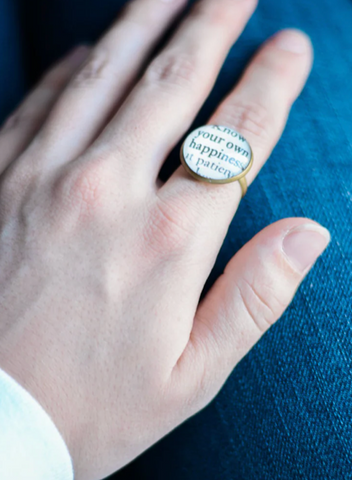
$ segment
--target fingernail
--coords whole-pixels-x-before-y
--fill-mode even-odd
[[[73,67],[77,66],[77,67],[81,65],[87,58],[90,52],[90,48],[88,46],[84,45],[80,45],[80,46],[74,48],[69,54],[67,58],[67,60]]]
[[[306,35],[301,31],[292,29],[293,30],[286,30],[279,33],[276,39],[276,46],[281,49],[287,51],[298,54],[302,54],[307,52],[309,47],[308,39]]]
[[[303,274],[310,269],[317,259],[324,251],[330,242],[331,238],[329,231],[323,227],[315,224],[306,224],[294,228],[289,231],[284,238],[283,243],[283,250],[288,260],[296,270]]]

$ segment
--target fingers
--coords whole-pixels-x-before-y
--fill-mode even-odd
[[[89,52],[89,48],[85,46],[80,46],[74,50],[47,73],[38,85],[17,110],[7,121],[0,132],[0,172],[4,170],[8,164],[18,157],[39,130],[62,91],[72,76],[87,57]]]
[[[50,151],[51,166],[58,165],[78,156],[92,141],[118,107],[123,99],[152,49],[157,41],[183,5],[186,0],[175,0],[168,2],[161,0],[135,0],[128,3],[124,14],[94,48],[90,57],[83,68],[72,81],[68,88],[58,103],[42,133],[41,150],[45,150],[47,157]]]
[[[209,122],[218,124],[224,122],[241,132],[253,147],[256,161],[253,168],[247,177],[247,182],[251,184],[278,141],[285,127],[289,113],[293,103],[301,92],[305,84],[311,69],[313,56],[311,43],[308,37],[302,32],[295,30],[285,30],[273,37],[259,52],[254,61],[250,64],[238,86],[230,96],[222,103]]]
[[[248,184],[252,182],[267,159],[283,131],[290,108],[304,85],[311,67],[312,53],[310,42],[304,34],[289,30],[280,33],[264,45],[249,66],[239,84],[220,106],[211,119],[210,123],[232,127],[240,132],[251,144],[254,157],[254,166],[247,176]],[[241,189],[238,182],[221,186],[195,181],[187,174],[184,168],[180,167],[159,191],[159,197],[170,210],[180,209],[183,204],[184,222],[194,226],[194,237],[207,227],[209,232],[202,240],[202,249],[198,249],[198,255],[205,269],[204,274],[208,274],[241,198]],[[197,252],[192,252],[193,259]],[[290,46],[296,50],[290,51]]]
[[[330,239],[329,232],[317,224],[305,219],[285,219],[267,227],[237,253],[227,266],[224,273],[214,285],[199,307],[194,323],[189,342],[173,373],[187,382],[190,388],[201,388],[206,397],[206,402],[217,392],[233,368],[254,345],[268,328],[277,321],[290,303],[299,285],[318,257],[325,249]],[[193,378],[194,385],[189,385]]]
[[[168,152],[189,126],[212,88],[224,60],[232,44],[242,31],[256,4],[255,0],[202,0],[196,4],[192,12],[183,23],[167,47],[152,63],[139,83],[116,116],[92,149],[91,155],[95,156],[97,151],[110,154],[114,162],[117,150],[121,153],[122,160],[129,164],[133,161],[133,175],[142,178],[154,187],[160,166]],[[123,155],[124,149],[129,154]]]

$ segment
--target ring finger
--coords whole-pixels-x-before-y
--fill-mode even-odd
[[[268,41],[260,50],[247,69],[238,85],[219,107],[210,120],[210,124],[222,125],[230,127],[240,132],[248,141],[252,147],[254,159],[253,167],[246,177],[249,184],[253,181],[275,146],[283,131],[292,105],[304,86],[312,65],[312,49],[309,39],[302,33],[295,30],[284,30]],[[172,223],[182,222],[182,229],[192,231],[191,242],[195,247],[188,250],[194,262],[195,258],[204,270],[204,277],[208,274],[224,239],[229,225],[236,211],[241,198],[241,189],[238,182],[221,185],[217,185],[196,181],[186,173],[182,165],[159,190],[158,195],[164,210],[166,209],[168,217],[175,215]],[[199,289],[204,278],[200,279],[198,270]],[[182,215],[176,214],[182,211]]]

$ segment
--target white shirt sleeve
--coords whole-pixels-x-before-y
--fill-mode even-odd
[[[53,422],[48,415],[35,399],[13,379],[0,369],[0,480],[73,480],[73,470],[71,458],[65,443],[62,437]]]

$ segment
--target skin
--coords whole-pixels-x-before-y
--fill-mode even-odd
[[[181,166],[164,185],[156,178],[167,155],[186,132],[209,93],[231,45],[235,42],[256,6],[254,0],[201,0],[184,21],[163,51],[149,64],[141,77],[140,70],[159,38],[184,6],[185,0],[134,0],[96,47],[81,47],[53,68],[4,126],[0,134],[0,366],[29,391],[48,412],[63,435],[73,459],[76,479],[99,479],[119,469],[212,400],[238,362],[287,308],[299,285],[329,241],[329,233],[309,219],[285,219],[267,227],[235,255],[206,297],[199,303],[200,295],[240,201],[241,191],[238,182],[220,186],[194,181]],[[208,121],[236,129],[252,144],[255,160],[247,182],[252,183],[280,137],[290,109],[306,80],[312,64],[312,49],[308,38],[301,32],[291,30],[280,32],[263,46],[251,62],[239,83]],[[293,44],[296,52],[286,49]]]

